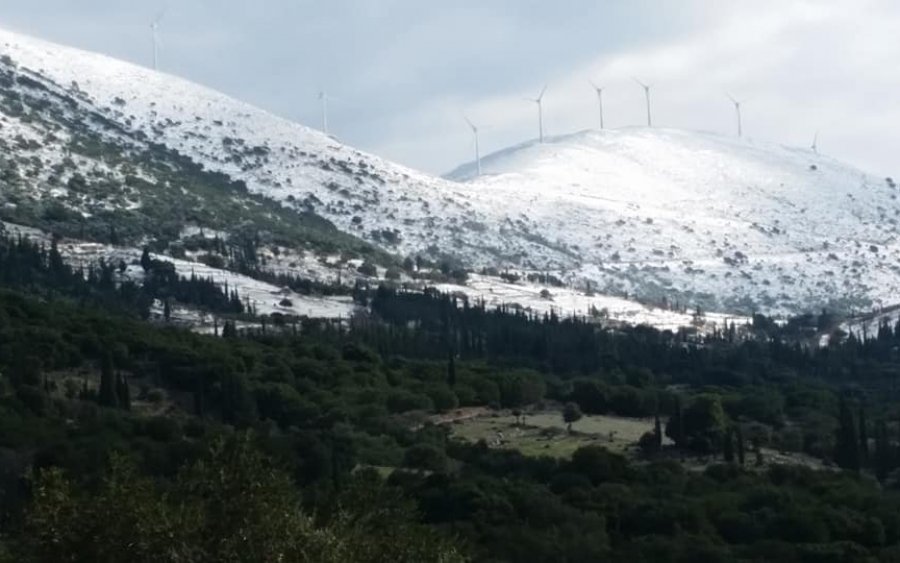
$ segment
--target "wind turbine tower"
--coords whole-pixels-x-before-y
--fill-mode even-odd
[[[647,126],[652,127],[651,109],[650,92],[651,85],[646,84],[634,77],[635,82],[637,82],[644,90],[645,94],[647,117]]]
[[[480,156],[479,139],[479,134],[478,129],[468,117],[464,115],[464,119],[471,129],[473,133],[474,141],[475,159],[477,170],[477,175],[481,176],[482,172]]]
[[[742,137],[742,123],[741,106],[742,102],[736,99],[728,93],[727,96],[731,100],[735,107],[737,122],[737,131],[738,137]]]
[[[534,99],[526,98],[527,101],[533,102],[537,104],[538,111],[539,125],[539,142],[543,144],[543,124],[542,101],[544,96],[547,89],[547,85],[545,85],[541,91],[538,97]]]
[[[595,90],[598,97],[599,108],[600,118],[600,129],[603,130],[604,128],[603,102],[603,88],[599,87],[595,83],[591,81],[591,84]]]
[[[321,102],[322,106],[322,124],[323,132],[327,135],[329,134],[328,125],[328,95],[326,91],[322,90],[319,94],[319,98]]]
[[[159,71],[158,48],[159,39],[158,32],[159,24],[166,12],[162,11],[157,16],[151,23],[152,40],[153,48],[153,68],[155,71]]]

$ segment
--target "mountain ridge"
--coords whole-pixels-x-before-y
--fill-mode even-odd
[[[222,224],[252,214],[251,231],[273,216],[289,229],[293,221],[320,217],[342,232],[399,259],[421,257],[456,268],[549,272],[569,285],[650,302],[737,312],[797,313],[826,307],[844,310],[869,307],[899,294],[896,190],[885,182],[811,151],[707,133],[640,128],[582,132],[525,143],[483,158],[484,175],[477,179],[464,164],[446,178],[431,177],[339,143],[323,134],[191,82],[113,59],[0,30],[0,68],[7,78],[2,134],[32,178],[18,196],[34,200],[45,215],[53,204],[86,216],[98,209],[121,215],[140,212],[164,189],[175,199],[184,175],[160,179],[159,162],[127,175],[128,157],[90,154],[96,136],[108,144],[121,143],[123,155],[133,157],[132,145],[169,153],[163,166],[185,166],[192,178],[202,176],[211,187],[184,196]],[[110,184],[103,202],[73,198],[71,182],[76,172],[110,168],[107,177],[87,178],[90,186]],[[28,102],[23,116],[11,111],[17,97]],[[54,111],[64,116],[39,127],[35,125]],[[62,166],[74,153],[78,171]],[[54,131],[67,133],[78,140],[54,138]],[[71,133],[84,125],[87,141]],[[144,173],[157,176],[128,187]],[[358,251],[369,252],[357,243],[347,243]],[[324,225],[319,240],[331,237]]]

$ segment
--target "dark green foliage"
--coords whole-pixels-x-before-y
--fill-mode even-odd
[[[99,390],[99,402],[101,406],[110,407],[115,407],[118,405],[117,388],[117,378],[114,369],[112,354],[107,351],[103,356],[101,367]]]
[[[663,440],[663,432],[660,418],[658,410],[654,416],[654,428],[653,432],[655,447],[657,451],[662,450]]]
[[[465,560],[448,540],[414,522],[414,514],[397,498],[382,494],[377,504],[360,502],[362,495],[340,501],[324,523],[317,523],[301,508],[301,500],[288,474],[272,466],[272,461],[260,455],[247,439],[239,436],[231,441],[214,443],[204,458],[180,469],[176,478],[165,488],[139,474],[127,460],[115,457],[96,494],[85,494],[58,470],[42,471],[34,480],[35,502],[26,514],[24,539],[18,551],[20,561],[88,562],[225,561],[370,562],[387,560],[406,562],[448,562]],[[390,520],[377,522],[376,512]],[[377,483],[367,485],[371,491],[381,485]]]
[[[452,349],[448,353],[447,378],[447,383],[451,388],[455,387],[457,378],[456,372],[455,355]]]
[[[851,409],[846,398],[842,397],[840,403],[839,427],[837,432],[834,456],[835,462],[842,468],[858,472],[861,466],[860,453],[857,428]]]
[[[734,445],[734,432],[732,428],[729,428],[725,433],[722,450],[724,462],[733,463],[735,458]]]
[[[859,440],[858,438],[860,460],[861,464],[867,464],[870,460],[869,449],[868,426],[866,416],[865,406],[861,404],[859,407],[858,424]]]
[[[436,294],[410,296],[358,288],[356,298],[378,302],[375,314],[344,323],[316,321],[237,332],[232,320],[223,325],[223,339],[145,323],[128,310],[47,290],[38,280],[38,297],[0,290],[0,527],[13,560],[86,560],[135,559],[188,545],[226,560],[252,545],[263,554],[287,553],[298,536],[311,547],[321,532],[343,546],[366,545],[369,559],[350,549],[339,561],[428,560],[427,549],[442,549],[445,534],[458,537],[453,544],[479,561],[760,561],[879,560],[900,552],[900,497],[896,491],[898,436],[889,374],[898,369],[890,351],[900,339],[893,328],[868,341],[850,339],[818,351],[769,337],[743,342],[714,337],[700,341],[644,328],[609,330],[574,319],[531,317],[514,310],[488,311]],[[587,413],[637,413],[654,419],[646,450],[658,453],[663,428],[679,445],[636,462],[605,450],[601,439],[566,459],[542,458],[447,438],[454,425],[436,426],[424,418],[433,410],[453,409],[455,404],[504,404],[519,414],[568,402]],[[795,449],[839,458],[849,436],[858,446],[862,432],[853,415],[859,397],[868,397],[863,419],[871,415],[874,447],[869,464],[858,461],[861,474],[772,465],[744,469],[745,446],[779,448],[796,432]],[[677,463],[690,449],[706,454],[721,451],[728,462],[696,472]],[[220,437],[234,435],[234,426],[255,428],[254,445],[209,453]],[[111,373],[117,409],[99,408],[103,372]],[[49,479],[59,467],[67,472],[28,490],[20,485],[28,465]],[[111,452],[126,460],[128,469],[106,468]],[[449,386],[449,349],[454,349],[455,386]],[[93,282],[98,296],[111,279],[103,273]],[[852,395],[840,402],[837,390],[853,381]],[[371,468],[393,473],[385,486]],[[51,248],[40,271],[49,271]],[[275,462],[251,452],[263,449]],[[883,485],[864,475],[874,471]]]
[[[562,415],[564,423],[566,423],[568,432],[572,433],[572,424],[582,418],[583,414],[577,404],[573,403],[567,403],[564,407]]]
[[[192,276],[188,278],[178,276],[172,263],[148,259],[145,266],[146,272],[144,283],[140,286],[128,281],[116,281],[116,266],[102,261],[84,271],[74,269],[64,263],[54,240],[49,250],[27,239],[4,236],[0,230],[0,287],[16,288],[26,290],[51,291],[74,299],[89,300],[104,307],[127,311],[146,319],[153,299],[164,299],[166,312],[171,310],[170,299],[189,304],[214,312],[238,314],[245,310],[237,293],[221,289],[211,280]]]
[[[127,377],[119,372],[116,376],[116,399],[118,406],[126,410],[131,410],[131,395]]]

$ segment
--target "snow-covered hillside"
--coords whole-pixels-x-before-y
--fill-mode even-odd
[[[399,257],[455,258],[467,267],[550,273],[573,286],[652,302],[737,312],[798,312],[833,306],[846,309],[900,301],[900,255],[895,226],[900,209],[893,184],[809,151],[707,134],[667,130],[633,129],[581,133],[518,146],[483,159],[484,177],[473,178],[473,165],[465,166],[441,180],[350,148],[323,134],[185,80],[120,61],[0,30],[0,95],[0,142],[19,157],[16,179],[44,204],[34,212],[53,218],[64,213],[48,204],[60,201],[84,218],[159,208],[157,190],[167,189],[170,199],[183,192],[187,211],[208,207],[218,192],[189,190],[179,177],[167,177],[148,164],[144,153],[162,145],[208,170],[226,175],[257,197],[263,196],[303,216],[310,211]],[[205,213],[211,217],[271,217],[261,201],[237,198]],[[83,126],[134,151],[112,159],[72,132]],[[5,200],[0,192],[0,208],[21,206],[21,199]],[[71,181],[77,170],[87,176],[88,188]],[[11,213],[10,220],[29,222],[33,215]],[[105,196],[83,205],[99,188]],[[17,96],[30,102],[15,112]],[[41,121],[53,109],[55,118]]]
[[[492,263],[500,256],[518,256],[536,251],[554,256],[560,253],[520,237],[483,236],[485,231],[499,232],[491,217],[473,208],[469,189],[423,174],[348,147],[317,131],[282,118],[188,81],[114,59],[0,30],[0,54],[19,67],[20,76],[50,80],[58,86],[78,92],[80,99],[94,106],[103,117],[122,125],[124,130],[179,151],[205,167],[245,181],[250,191],[273,198],[299,210],[311,210],[335,223],[340,229],[379,244],[400,255],[419,253],[457,255]],[[504,229],[510,232],[534,228],[525,216]],[[29,127],[10,117],[4,129],[19,133]]]
[[[864,305],[867,299],[886,304],[900,300],[900,249],[897,224],[900,212],[896,189],[890,179],[874,178],[814,151],[704,133],[657,129],[639,128],[607,131],[589,131],[550,139],[544,144],[528,143],[489,156],[482,160],[483,177],[475,179],[474,166],[465,165],[447,177],[467,182],[481,194],[478,204],[485,210],[503,208],[507,214],[529,213],[549,237],[577,249],[582,261],[571,275],[597,281],[602,288],[614,288],[651,298],[686,299],[690,302],[717,303],[724,309],[794,312],[828,304]]]

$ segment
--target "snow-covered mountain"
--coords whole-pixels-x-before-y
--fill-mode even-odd
[[[468,183],[480,193],[479,203],[484,210],[501,208],[508,214],[528,213],[547,236],[576,251],[580,259],[570,275],[596,281],[604,289],[616,288],[649,298],[669,297],[731,309],[794,312],[823,306],[866,306],[867,301],[890,303],[900,300],[900,249],[897,224],[900,208],[892,179],[876,178],[813,151],[712,134],[660,129],[629,129],[585,132],[548,139],[544,144],[528,143],[490,155],[482,160],[483,176],[478,179],[471,163],[449,174],[448,178]]]
[[[700,133],[642,129],[588,132],[520,145],[483,159],[483,177],[475,178],[470,164],[443,178],[434,178],[349,147],[323,134],[185,80],[117,60],[0,30],[0,219],[46,228],[88,229],[86,238],[103,238],[96,224],[124,229],[130,243],[140,238],[157,242],[155,251],[168,252],[183,234],[199,226],[260,244],[260,230],[282,249],[326,247],[344,235],[340,248],[368,252],[353,240],[365,241],[398,258],[417,256],[454,261],[473,269],[491,268],[550,273],[576,286],[649,300],[730,311],[800,312],[827,305],[847,307],[900,300],[896,219],[900,211],[893,184],[809,151]]]
[[[296,210],[309,211],[328,219],[344,231],[376,243],[401,256],[419,253],[456,255],[485,262],[530,251],[531,243],[520,237],[482,237],[493,218],[475,210],[470,202],[472,191],[348,147],[321,133],[187,81],[108,57],[61,46],[0,30],[0,70],[20,78],[12,90],[27,96],[45,96],[48,91],[69,94],[62,101],[88,107],[97,119],[88,123],[93,131],[101,131],[111,122],[117,126],[114,136],[130,141],[137,139],[165,146],[211,170],[244,182],[251,193],[272,199]],[[30,119],[3,112],[3,137],[22,134],[26,139],[45,136],[45,129],[34,133]],[[51,167],[65,157],[49,146],[33,153]],[[523,220],[505,230],[528,229],[528,221]],[[141,206],[140,196],[136,194],[126,205]],[[49,173],[37,177],[47,181]]]

